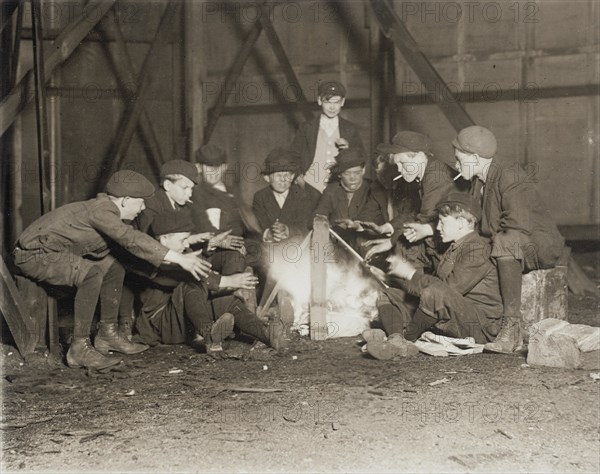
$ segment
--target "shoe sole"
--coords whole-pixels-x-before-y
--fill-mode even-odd
[[[212,326],[211,331],[211,338],[213,343],[220,343],[227,337],[232,333],[234,326],[235,320],[233,314],[229,313],[224,313],[218,318]]]
[[[147,350],[151,347],[144,344],[143,347],[138,349],[127,351],[120,350],[109,345],[103,345],[107,343],[100,342],[102,341],[98,341],[94,343],[94,348],[99,352],[104,355],[108,355],[110,351],[117,352],[128,355],[138,354]]]

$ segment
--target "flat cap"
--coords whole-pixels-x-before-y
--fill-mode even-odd
[[[428,136],[414,131],[402,131],[395,134],[390,144],[383,143],[378,145],[376,149],[379,153],[386,154],[394,154],[408,152],[419,152],[430,153],[432,146],[432,142]]]
[[[333,80],[331,81],[326,81],[319,83],[318,88],[318,93],[319,97],[324,98],[328,98],[336,96],[345,97],[346,95],[346,90],[344,86],[338,81]]]
[[[462,129],[452,143],[455,148],[468,153],[477,154],[483,158],[492,158],[496,155],[497,147],[497,141],[493,133],[489,130],[483,127],[475,125]]]
[[[281,147],[275,147],[268,155],[264,163],[262,173],[265,174],[271,174],[277,172],[289,171],[294,173],[298,173],[300,168],[299,165],[299,157],[297,153],[289,149]]]
[[[154,219],[150,227],[151,235],[157,236],[174,233],[188,232],[192,232],[194,229],[191,213],[183,209],[178,211],[169,211],[157,214]]]
[[[198,149],[195,153],[195,157],[197,162],[210,166],[218,166],[227,162],[227,158],[226,154],[224,150],[214,145],[208,144]]]
[[[335,158],[336,162],[333,168],[333,171],[338,174],[340,174],[349,169],[354,167],[361,166],[365,166],[366,159],[360,151],[355,148],[347,148],[341,150]]]
[[[481,207],[479,203],[471,194],[464,192],[451,192],[437,204],[436,208],[439,209],[444,206],[457,206],[470,213],[480,221],[482,213]]]
[[[164,163],[161,167],[160,173],[160,177],[163,178],[170,175],[182,175],[189,179],[197,185],[200,181],[197,168],[194,164],[188,161],[182,160],[171,160]]]
[[[105,188],[106,193],[112,196],[117,197],[148,198],[154,194],[155,186],[142,175],[136,172],[129,170],[116,171],[110,178]]]

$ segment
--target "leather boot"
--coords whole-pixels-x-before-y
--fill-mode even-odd
[[[136,354],[146,350],[150,347],[145,344],[135,343],[131,342],[119,332],[117,323],[106,323],[100,322],[98,332],[95,338],[94,345],[97,350],[102,353],[108,353],[108,351],[115,351],[127,354]]]
[[[110,356],[104,356],[93,347],[89,338],[74,338],[67,354],[67,363],[69,367],[87,367],[101,370],[118,364],[121,362],[121,358]]]
[[[500,330],[494,341],[486,344],[485,343],[484,350],[492,352],[508,354],[519,351],[523,348],[523,337],[520,318],[503,316]]]

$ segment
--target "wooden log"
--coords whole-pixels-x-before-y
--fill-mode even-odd
[[[568,320],[568,303],[567,270],[567,266],[558,266],[551,269],[532,271],[522,276],[522,285],[521,312],[526,339],[530,327],[534,324],[542,320],[551,318],[561,320]]]
[[[29,303],[29,299],[23,299],[16,286],[12,276],[3,260],[0,258],[0,309],[8,325],[18,350],[23,357],[31,353],[35,350],[38,338],[38,329],[35,318],[29,310],[29,306],[25,302]]]
[[[310,331],[311,339],[318,340],[323,340],[327,338],[327,320],[326,255],[327,246],[329,242],[329,224],[326,217],[317,215],[314,219],[311,247],[311,297],[309,306],[310,320]]]

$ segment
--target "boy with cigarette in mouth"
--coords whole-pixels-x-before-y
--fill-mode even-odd
[[[452,143],[454,147],[457,166],[464,179],[471,181],[471,194],[482,203],[481,234],[492,239],[492,256],[497,264],[503,307],[502,327],[494,342],[485,345],[485,349],[492,352],[511,353],[521,349],[523,342],[520,313],[522,272],[555,267],[564,253],[564,241],[536,189],[531,175],[516,160],[497,156],[497,139],[490,130],[480,126],[470,126],[460,131]]]

